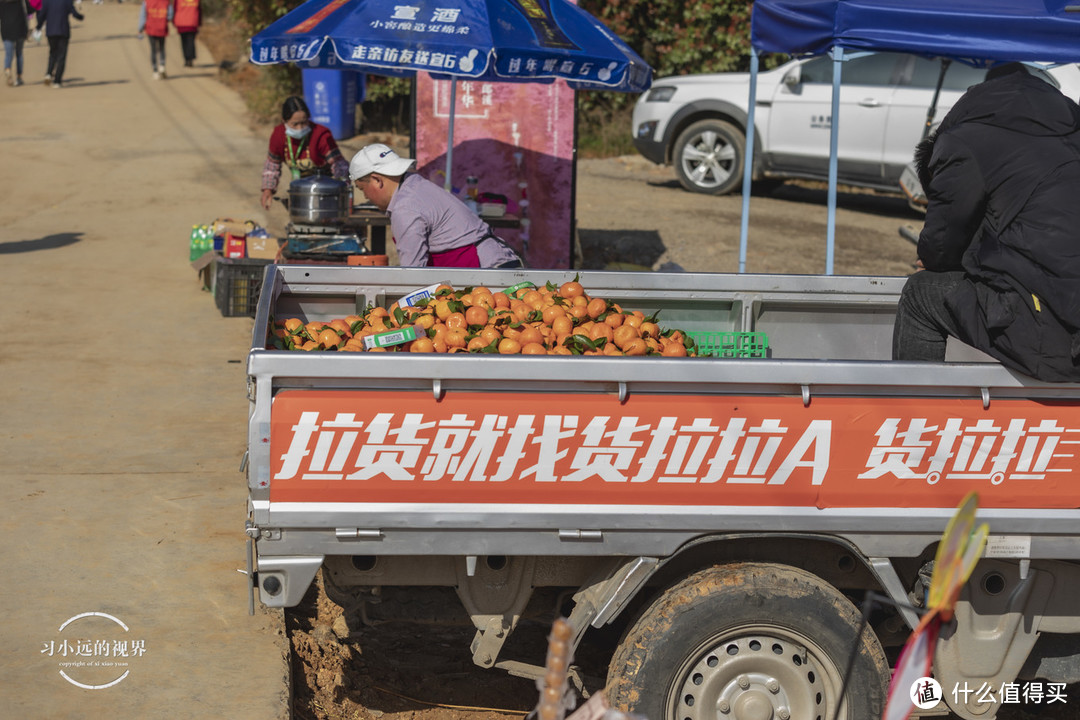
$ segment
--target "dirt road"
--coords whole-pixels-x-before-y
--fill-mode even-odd
[[[738,272],[742,195],[712,197],[683,191],[670,167],[655,166],[637,155],[608,160],[583,160],[578,163],[577,210],[579,234],[586,266],[596,268],[612,262],[628,262],[652,268],[712,272]],[[814,183],[788,183],[770,195],[751,197],[746,271],[753,273],[824,273],[826,269],[826,191]],[[834,251],[834,273],[856,275],[908,275],[915,259],[914,245],[897,232],[902,225],[921,227],[921,217],[899,197],[843,189],[838,195]]]
[[[26,49],[26,87],[0,87],[5,122],[0,134],[5,172],[0,175],[0,252],[6,276],[0,294],[5,333],[0,365],[8,391],[0,418],[0,497],[6,510],[0,522],[4,574],[0,706],[8,717],[284,717],[288,711],[283,617],[260,608],[248,617],[243,574],[245,487],[238,469],[244,451],[246,415],[244,361],[252,321],[221,316],[189,266],[187,240],[191,225],[229,216],[280,228],[282,217],[264,214],[256,202],[267,134],[249,128],[240,99],[216,80],[216,66],[204,50],[194,68],[182,68],[176,34],[168,39],[168,80],[153,80],[146,42],[135,39],[138,4],[84,4],[85,22],[75,23],[64,89],[43,85],[48,48],[31,43]],[[626,158],[579,163],[577,214],[586,267],[601,267],[613,262],[701,271],[736,270],[739,198],[707,198],[677,189],[670,171]],[[754,198],[749,271],[818,272],[824,269],[824,193],[791,186],[772,198]],[[898,200],[844,195],[837,233],[837,272],[903,274],[911,267],[912,248],[895,230],[914,219]],[[352,150],[363,143],[355,138],[342,144]]]
[[[0,250],[4,272],[0,303],[9,335],[0,354],[0,368],[8,391],[0,417],[0,480],[3,620],[0,624],[0,715],[24,718],[285,717],[284,627],[280,613],[246,614],[244,566],[245,487],[238,469],[244,449],[246,413],[244,359],[251,321],[222,318],[189,267],[187,240],[192,224],[222,216],[249,217],[255,208],[264,142],[250,133],[239,99],[217,82],[215,66],[204,52],[194,68],[183,68],[176,34],[167,38],[169,80],[153,81],[147,42],[135,39],[139,4],[84,4],[84,23],[74,23],[64,89],[44,86],[47,44],[26,46],[25,87],[1,87],[3,172],[0,176]],[[75,685],[105,685],[122,676],[120,683],[97,691]]]

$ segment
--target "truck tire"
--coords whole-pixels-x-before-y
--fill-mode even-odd
[[[679,182],[688,191],[714,195],[728,194],[741,186],[745,159],[745,136],[737,127],[725,121],[710,119],[693,123],[677,137],[673,150],[673,162]]]
[[[851,602],[831,585],[798,568],[770,564],[746,563],[711,568],[692,575],[664,593],[640,615],[626,633],[610,662],[607,690],[612,706],[655,720],[750,720],[779,718],[785,720],[864,720],[882,717],[890,669],[877,638],[868,627],[859,638],[860,614]],[[853,650],[857,650],[840,716],[836,714],[844,678]]]

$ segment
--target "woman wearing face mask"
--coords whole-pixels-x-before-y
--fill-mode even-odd
[[[291,175],[289,181],[314,174],[330,174],[337,179],[346,181],[348,174],[348,165],[328,128],[311,122],[308,108],[302,97],[292,96],[285,100],[282,109],[282,123],[275,127],[270,138],[268,155],[263,169],[261,203],[264,208],[269,210],[282,172],[282,163],[286,165]]]

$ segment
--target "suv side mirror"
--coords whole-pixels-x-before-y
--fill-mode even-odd
[[[795,66],[788,70],[785,74],[782,80],[784,86],[793,91],[801,82],[801,66]]]

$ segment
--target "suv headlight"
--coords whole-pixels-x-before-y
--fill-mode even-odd
[[[671,86],[663,86],[651,89],[646,96],[645,101],[648,102],[666,102],[670,100],[676,92],[676,88]]]

